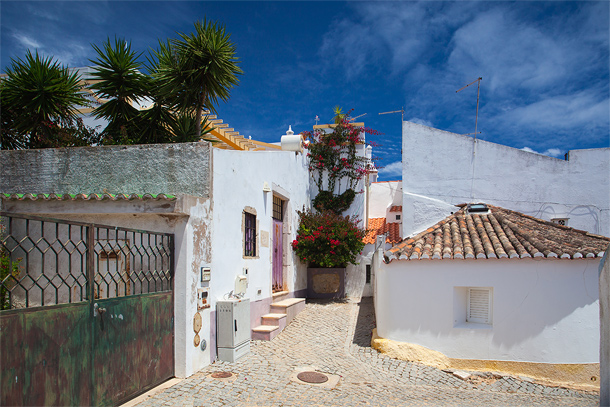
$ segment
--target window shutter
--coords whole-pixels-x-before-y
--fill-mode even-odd
[[[468,310],[467,315],[467,322],[481,323],[490,324],[490,304],[491,290],[486,288],[470,288],[469,291]]]

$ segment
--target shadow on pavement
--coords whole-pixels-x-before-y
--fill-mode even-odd
[[[372,334],[372,330],[376,327],[376,322],[373,301],[373,297],[363,297],[358,305],[359,308],[358,315],[354,332],[353,343],[362,347],[370,347]]]

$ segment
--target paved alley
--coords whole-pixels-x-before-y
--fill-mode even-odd
[[[599,394],[539,385],[511,377],[468,382],[435,368],[389,358],[370,348],[371,329],[375,326],[373,306],[371,298],[364,298],[361,303],[351,302],[308,303],[306,307],[280,335],[270,342],[253,341],[251,353],[235,363],[217,362],[190,377],[146,399],[137,407],[178,406],[498,406],[598,406]],[[297,379],[295,374],[305,370],[325,373],[330,379],[323,384],[307,384]],[[229,378],[212,378],[212,373],[232,372]]]

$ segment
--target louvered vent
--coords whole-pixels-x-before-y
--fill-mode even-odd
[[[482,323],[487,324],[491,323],[491,290],[488,288],[470,288],[469,291],[467,318],[467,322]]]

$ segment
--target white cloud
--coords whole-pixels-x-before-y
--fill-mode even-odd
[[[402,176],[402,164],[401,160],[396,162],[392,163],[378,170],[380,175],[389,176]]]
[[[32,51],[36,49],[42,48],[42,44],[35,40],[35,39],[21,33],[14,33],[13,36],[21,46]]]
[[[537,129],[570,129],[591,126],[597,127],[599,126],[608,127],[610,115],[610,104],[607,96],[601,95],[593,90],[584,90],[576,93],[549,97],[533,103],[519,106],[501,113],[499,118],[505,122]]]

